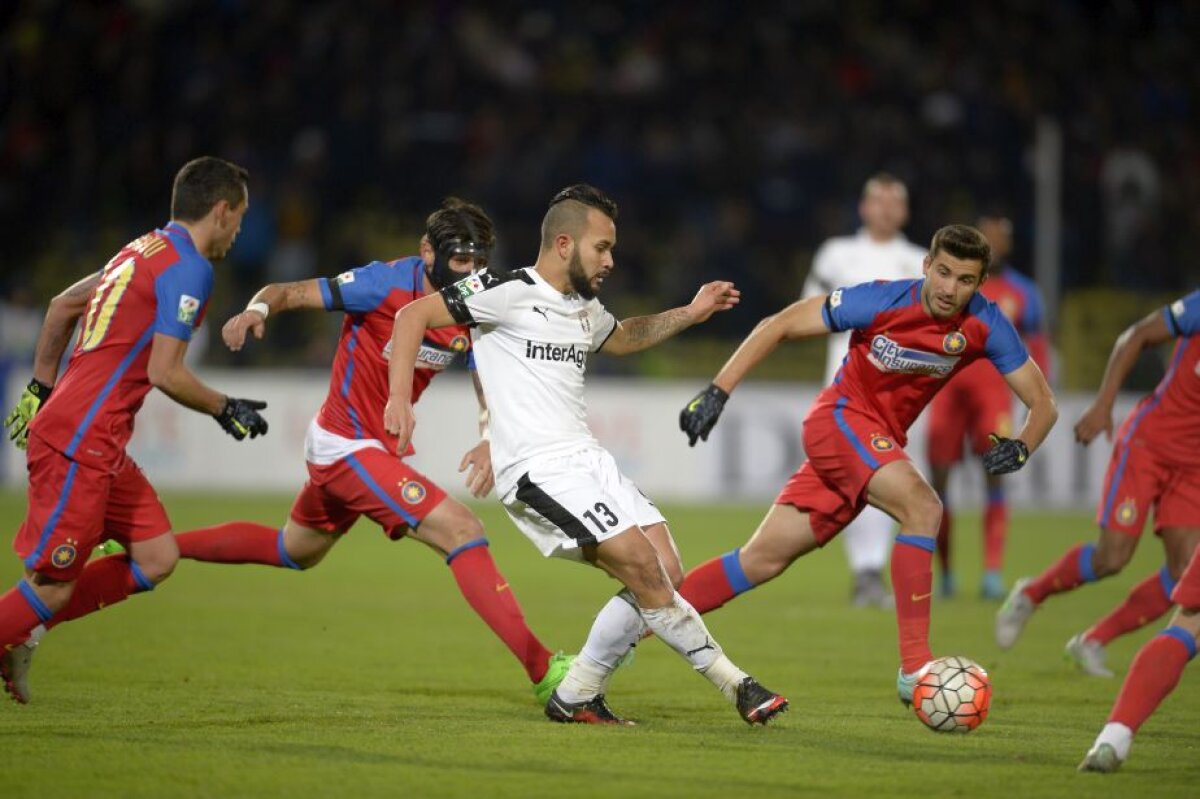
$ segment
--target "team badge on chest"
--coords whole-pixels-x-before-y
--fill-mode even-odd
[[[960,331],[954,331],[945,336],[943,342],[943,348],[945,352],[952,355],[956,355],[961,353],[965,350],[967,342],[965,337]]]

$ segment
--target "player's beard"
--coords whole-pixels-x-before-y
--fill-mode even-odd
[[[571,258],[568,263],[568,276],[572,289],[584,299],[591,299],[596,296],[596,292],[593,288],[583,266],[577,250],[572,253]]]

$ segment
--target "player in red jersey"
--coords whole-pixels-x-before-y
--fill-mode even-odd
[[[519,604],[492,560],[481,522],[471,511],[395,454],[397,440],[383,428],[383,412],[388,396],[388,368],[394,317],[401,308],[485,265],[494,242],[493,223],[480,207],[451,198],[429,217],[417,256],[386,262],[376,261],[332,278],[268,285],[255,294],[245,310],[228,321],[222,333],[228,347],[240,351],[249,333],[261,339],[268,318],[283,311],[316,309],[345,314],[326,401],[310,424],[305,443],[308,476],[282,529],[249,522],[235,522],[177,535],[181,557],[209,562],[252,563],[295,569],[315,567],[362,514],[371,519],[394,541],[406,537],[420,541],[444,557],[468,603],[521,662],[542,705],[569,668],[570,656],[551,654],[527,627]],[[419,353],[411,397],[415,403],[435,376],[461,356],[471,356],[469,330],[461,325],[427,331]],[[482,392],[472,367],[471,372],[480,401],[482,441],[464,455],[459,471],[469,469],[467,483],[474,496],[483,497],[492,489],[493,479]]]
[[[0,598],[0,678],[11,695],[22,704],[30,699],[26,677],[32,651],[29,640],[47,628],[121,601],[132,593],[151,590],[170,575],[179,555],[167,515],[148,480],[124,450],[146,393],[154,386],[185,407],[213,415],[222,428],[239,440],[267,433],[267,422],[257,413],[266,403],[228,398],[199,381],[182,361],[191,337],[204,315],[213,281],[211,260],[221,259],[233,244],[248,206],[247,171],[222,159],[203,157],[187,163],[175,177],[170,223],[127,244],[98,274],[77,283],[52,301],[37,347],[33,379],[17,408],[6,420],[18,445],[28,443],[28,512],[13,545],[25,568],[25,577]],[[101,538],[115,538],[128,552],[86,563]],[[59,361],[79,317],[83,326],[65,373],[56,384]]]
[[[981,361],[962,370],[931,402],[927,435],[931,483],[944,506],[937,542],[941,577],[940,594],[948,598],[957,592],[951,564],[952,512],[947,493],[951,468],[962,460],[964,438],[968,439],[973,453],[981,457],[990,446],[991,433],[1004,437],[1012,435],[1012,398],[1000,373]],[[978,226],[992,247],[992,266],[979,291],[997,306],[1018,330],[1031,356],[1045,374],[1049,374],[1048,345],[1043,322],[1043,304],[1036,284],[1005,261],[1012,249],[1012,225],[1006,217],[993,216],[980,218]],[[1008,523],[1008,512],[1003,479],[985,474],[987,497],[983,523],[984,567],[981,596],[986,599],[1003,599],[1006,592],[1001,574]]]
[[[932,577],[931,561],[941,514],[939,498],[903,451],[907,429],[949,377],[981,357],[990,360],[1030,411],[1017,438],[999,438],[983,459],[989,474],[1003,474],[1020,469],[1045,438],[1057,416],[1053,395],[1036,363],[1031,360],[1012,325],[996,306],[976,294],[991,261],[989,244],[977,229],[953,224],[936,232],[924,263],[925,279],[862,284],[800,301],[761,321],[706,388],[681,411],[680,424],[692,444],[707,437],[731,393],[752,368],[785,340],[853,329],[849,354],[833,384],[822,391],[804,419],[803,443],[808,459],[790,479],[749,541],[742,547],[699,566],[687,574],[679,592],[702,613],[720,607],[734,597],[778,576],[796,559],[829,542],[868,503],[885,511],[900,523],[890,568],[898,622],[901,662],[896,688],[902,701],[910,704],[917,671],[932,658],[928,641]]]
[[[1200,549],[1196,549],[1169,598],[1178,606],[1170,625],[1141,648],[1132,662],[1107,721],[1080,765],[1078,770],[1109,773],[1117,770],[1128,756],[1134,735],[1177,685],[1187,664],[1196,656],[1200,633]]]
[[[1066,652],[1084,672],[1097,676],[1113,676],[1105,664],[1104,647],[1113,638],[1141,627],[1169,611],[1172,591],[1200,541],[1200,380],[1200,292],[1196,292],[1144,318],[1123,332],[1115,343],[1097,397],[1075,426],[1076,439],[1087,446],[1102,432],[1111,438],[1113,404],[1121,385],[1142,351],[1178,337],[1167,373],[1153,392],[1136,405],[1118,431],[1097,513],[1099,541],[1073,547],[1037,578],[1018,581],[996,618],[996,641],[1003,649],[1013,646],[1031,615],[1047,597],[1120,572],[1133,555],[1152,507],[1154,511],[1154,528],[1166,551],[1166,566],[1141,581],[1111,614],[1067,642]]]

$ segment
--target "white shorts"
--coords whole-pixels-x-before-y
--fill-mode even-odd
[[[600,448],[590,448],[566,455],[532,459],[526,463],[516,485],[500,499],[510,517],[522,533],[531,540],[543,555],[579,560],[583,557],[581,546],[598,544],[634,526],[644,527],[666,521],[658,509],[619,469],[611,454]]]

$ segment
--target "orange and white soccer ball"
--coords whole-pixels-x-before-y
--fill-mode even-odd
[[[933,731],[965,733],[975,729],[987,718],[992,690],[987,671],[966,657],[952,656],[933,660],[919,671],[913,694],[913,707],[919,719]]]

